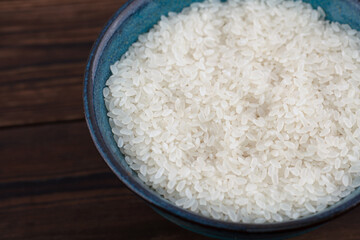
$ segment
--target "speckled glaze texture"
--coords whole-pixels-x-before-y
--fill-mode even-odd
[[[102,92],[106,81],[110,76],[110,65],[119,60],[132,43],[136,41],[139,35],[148,31],[153,25],[159,21],[161,15],[165,15],[169,12],[179,12],[192,3],[201,0],[132,0],[121,7],[107,23],[96,41],[90,54],[85,73],[83,98],[84,102],[85,117],[93,140],[98,150],[111,169],[125,185],[150,204],[152,208],[167,219],[185,228],[201,234],[222,239],[282,239],[294,236],[311,230],[357,205],[360,201],[360,189],[356,190],[350,195],[336,204],[316,214],[289,222],[266,224],[240,224],[218,221],[200,216],[175,206],[144,184],[128,166],[114,139],[108,121],[107,112],[104,102]],[[352,28],[360,30],[360,0],[303,0],[309,3],[315,8],[321,6],[327,14],[328,20],[349,24]]]

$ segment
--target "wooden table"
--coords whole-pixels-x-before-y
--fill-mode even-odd
[[[148,207],[145,203],[123,185],[112,173],[100,156],[91,140],[84,120],[82,104],[82,91],[83,73],[88,54],[93,42],[107,20],[125,1],[118,0],[0,0],[0,7],[0,240],[29,239],[33,240],[68,239],[203,239],[208,239],[183,229],[165,220]],[[360,207],[350,212],[315,231],[297,238],[302,239],[360,239]]]

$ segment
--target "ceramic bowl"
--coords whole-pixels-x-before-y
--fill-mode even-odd
[[[134,172],[128,166],[113,137],[109,124],[102,93],[106,81],[110,76],[110,66],[124,54],[132,43],[136,41],[139,35],[148,31],[153,25],[159,21],[161,15],[166,15],[169,11],[178,12],[197,0],[134,0],[128,2],[119,9],[103,28],[91,51],[86,69],[84,83],[84,101],[85,115],[91,135],[96,146],[104,159],[111,169],[126,186],[147,202],[160,214],[169,220],[185,228],[201,234],[223,239],[235,239],[239,238],[252,239],[274,239],[287,238],[308,231],[345,212],[356,206],[360,200],[360,189],[356,190],[351,194],[336,204],[318,213],[296,220],[279,223],[257,224],[229,223],[204,217],[178,207],[162,197],[142,182]],[[327,14],[328,20],[349,24],[352,28],[360,30],[360,1],[356,0],[303,0],[309,3],[315,8],[321,6]]]

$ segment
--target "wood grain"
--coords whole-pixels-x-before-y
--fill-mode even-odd
[[[110,172],[108,168],[98,153],[92,142],[86,126],[82,120],[68,123],[48,124],[44,125],[2,129],[0,133],[0,166],[6,166],[0,168],[0,184],[15,182],[40,181],[45,181],[48,179],[68,177],[76,177],[80,176],[106,172]]]
[[[82,86],[85,64],[92,45],[102,27],[110,17],[125,1],[105,0],[101,1],[89,0],[67,0],[63,1],[55,0],[1,0],[0,5],[0,71],[1,75],[0,82],[0,112],[5,113],[0,115],[0,127],[47,122],[54,122],[60,120],[74,120],[83,118],[82,101]]]
[[[169,239],[179,240],[184,238],[199,239],[207,239],[182,229],[160,217],[142,200],[129,191],[110,171],[93,146],[84,121],[2,129],[0,136],[0,164],[1,168],[0,189],[0,240],[15,240],[32,239],[36,240],[63,239]]]
[[[98,153],[92,142],[83,118],[82,101],[82,90],[83,72],[91,46],[106,21],[126,0],[0,0],[0,176],[0,240],[35,240],[92,239],[96,240],[129,239],[177,240],[188,239],[208,239],[178,227],[159,216],[143,201],[125,187],[109,169]],[[360,206],[350,212],[314,231],[294,239],[298,240],[315,239],[323,240],[328,239],[358,240],[360,235]]]

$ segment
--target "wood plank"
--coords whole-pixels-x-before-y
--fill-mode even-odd
[[[0,183],[32,181],[44,181],[48,179],[79,176],[88,174],[92,174],[106,171],[110,172],[107,166],[98,153],[90,137],[88,130],[84,121],[78,121],[74,122],[43,125],[0,129],[0,166],[6,166],[0,168]]]
[[[160,217],[142,200],[126,188],[109,169],[100,157],[92,143],[84,121],[64,123],[0,129],[0,181],[0,239],[9,240],[31,239],[35,240],[64,239],[166,239],[180,240],[184,238],[199,239],[207,239],[182,229]]]
[[[96,240],[103,239],[155,239],[167,239],[180,240],[185,238],[192,239],[207,239],[185,230],[167,221],[153,211],[146,204],[123,187],[119,187],[111,189],[106,186],[108,182],[113,182],[117,180],[111,179],[105,180],[101,178],[97,181],[103,184],[98,185],[103,188],[91,190],[82,190],[79,182],[74,182],[79,186],[79,190],[75,192],[66,192],[51,194],[42,193],[44,194],[30,197],[24,196],[19,200],[13,207],[0,208],[0,218],[5,220],[0,221],[0,232],[1,239],[8,240],[17,240],[30,239],[34,240],[65,239],[92,239]],[[62,184],[60,181],[55,187]]]
[[[106,0],[102,1],[88,0],[66,0],[62,1],[52,0],[2,0],[0,4],[0,76],[0,102],[1,100],[0,111],[6,114],[0,114],[0,127],[58,121],[83,119],[82,92],[83,74],[87,58],[91,48],[102,27],[110,17],[126,0]]]
[[[75,63],[65,64],[59,64],[43,66],[38,66],[37,68],[27,67],[17,70],[8,70],[4,71],[8,82],[3,81],[0,85],[0,102],[5,103],[0,106],[0,111],[4,113],[0,115],[0,126],[10,126],[27,124],[32,123],[47,122],[61,120],[71,120],[83,118],[82,91],[82,80],[81,75],[76,68],[80,69],[83,68],[83,64]]]

